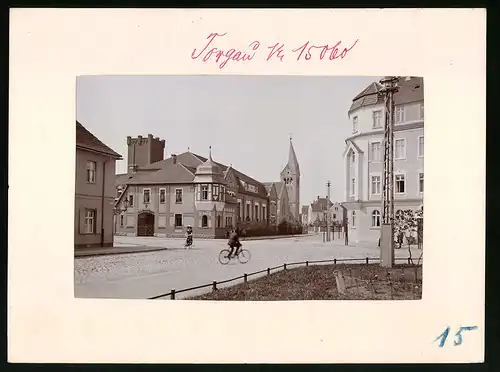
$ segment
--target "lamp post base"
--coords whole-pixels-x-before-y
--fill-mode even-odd
[[[381,266],[385,267],[392,268],[394,264],[394,244],[393,240],[394,240],[392,232],[392,226],[389,224],[383,224],[381,227],[380,250],[380,262]]]

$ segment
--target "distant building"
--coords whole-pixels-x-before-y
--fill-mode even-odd
[[[76,161],[75,184],[75,227],[74,232],[75,240],[74,244],[75,248],[88,247],[102,247],[113,246],[113,204],[115,196],[115,162],[122,157],[103,143],[78,122],[76,122]]]
[[[335,222],[339,224],[342,224],[347,221],[347,209],[342,205],[343,204],[338,202],[334,202],[332,206],[330,208],[330,214],[332,222]]]
[[[385,110],[381,84],[373,82],[354,98],[348,114],[352,127],[352,135],[346,139],[346,147],[343,154],[345,166],[345,200],[343,204],[348,211],[349,240],[355,242],[367,242],[376,243],[380,237],[382,184],[383,180],[383,146]],[[417,77],[404,77],[399,79],[399,91],[394,94],[395,108],[394,151],[394,183],[395,213],[403,209],[422,209],[424,185],[424,79]]]
[[[119,234],[138,236],[183,236],[186,225],[192,225],[194,236],[205,237],[223,237],[227,230],[238,226],[243,229],[277,225],[284,219],[289,221],[294,218],[291,209],[299,200],[289,201],[288,190],[297,195],[298,186],[288,188],[285,182],[262,183],[229,166],[214,161],[210,152],[208,159],[189,151],[163,159],[164,140],[148,135],[148,137],[127,138],[129,149],[129,173],[116,175],[117,205],[122,207],[127,199],[130,207],[116,219],[117,230]],[[298,164],[285,167],[286,176],[296,177],[298,172]],[[298,184],[300,176],[296,178]]]
[[[308,215],[309,211],[309,206],[307,205],[303,205],[301,208],[301,221],[302,225],[307,226],[309,223],[309,219]]]
[[[314,225],[314,231],[319,231],[319,229],[328,217],[329,212],[330,214],[330,209],[334,204],[326,197],[322,197],[318,196],[317,199],[310,204],[308,210],[308,225]]]

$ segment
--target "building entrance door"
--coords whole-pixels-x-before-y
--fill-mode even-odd
[[[138,214],[138,227],[137,236],[154,236],[154,214],[145,212]]]

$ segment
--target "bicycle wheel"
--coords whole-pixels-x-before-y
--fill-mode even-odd
[[[243,264],[247,263],[250,259],[251,257],[251,255],[249,251],[245,249],[243,249],[239,252],[238,256],[238,260]]]
[[[228,258],[229,253],[230,253],[228,249],[223,249],[219,254],[219,262],[223,265],[229,263],[230,259],[231,258]]]

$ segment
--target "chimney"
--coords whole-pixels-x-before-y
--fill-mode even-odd
[[[176,164],[177,160],[177,155],[175,154],[171,154],[171,156],[173,160],[173,164]]]

